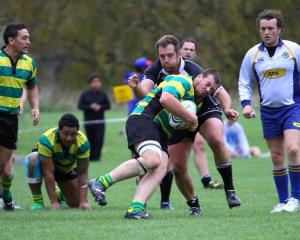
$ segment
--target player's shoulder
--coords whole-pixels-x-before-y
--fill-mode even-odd
[[[49,148],[53,147],[53,144],[54,146],[56,136],[57,128],[51,128],[45,132],[41,135],[39,139],[39,143],[40,143],[48,147]]]
[[[262,45],[262,43],[257,43],[259,44],[256,44],[249,49],[248,50],[246,53],[246,56],[252,56],[256,54],[260,49],[260,48]]]
[[[185,65],[184,66],[185,71],[190,75],[194,77],[200,74],[203,70],[203,68],[198,64],[190,60],[184,59],[183,60]]]
[[[295,50],[299,51],[300,49],[300,45],[298,43],[288,40],[282,40],[283,43],[290,48],[292,49],[290,50]]]
[[[34,59],[30,56],[26,54],[23,54],[22,57],[22,59],[33,65],[35,67],[36,67],[36,63]]]
[[[87,141],[87,138],[84,133],[79,130],[77,133],[77,140],[81,142],[83,142]]]

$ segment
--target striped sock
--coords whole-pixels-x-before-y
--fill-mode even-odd
[[[10,190],[12,183],[13,177],[6,179],[2,178],[1,182],[2,186],[2,196],[5,200],[6,199],[10,200],[12,198]]]
[[[280,203],[286,203],[289,197],[288,187],[289,181],[288,177],[287,168],[282,168],[284,169],[277,170],[273,170],[273,175],[276,188],[278,194],[278,198]]]
[[[146,205],[140,202],[134,202],[133,200],[129,206],[127,211],[130,213],[136,213],[141,211],[144,210],[145,206]]]
[[[43,199],[42,192],[32,192],[33,202],[36,203],[43,204]]]
[[[107,175],[104,175],[98,178],[97,179],[96,181],[102,186],[106,189],[108,189],[111,185],[112,187],[113,183],[111,177],[110,178],[109,174],[105,174]]]
[[[291,196],[299,200],[300,200],[300,165],[288,165],[289,176],[291,187]]]

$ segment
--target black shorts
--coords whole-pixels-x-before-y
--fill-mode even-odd
[[[17,148],[18,125],[18,118],[17,114],[11,114],[5,113],[0,111],[0,145],[6,148],[14,150]]]
[[[203,98],[203,106],[201,109],[197,111],[198,123],[198,127],[196,131],[192,132],[191,132],[187,130],[175,130],[173,134],[169,140],[168,141],[168,145],[171,145],[179,143],[183,138],[188,138],[192,140],[190,141],[194,141],[196,133],[200,130],[199,129],[207,119],[214,118],[220,119],[222,122],[222,114],[220,106],[214,101],[215,99],[210,96]]]
[[[152,118],[147,116],[141,115],[130,115],[126,123],[126,131],[128,143],[128,148],[134,151],[135,153],[134,145],[140,143],[144,141],[151,140],[159,142],[163,151],[167,153],[167,136],[158,124],[155,123]]]
[[[77,170],[76,168],[71,171],[72,172],[67,173],[63,173],[57,170],[55,170],[54,174],[56,182],[57,181],[64,181],[76,179],[78,176]]]

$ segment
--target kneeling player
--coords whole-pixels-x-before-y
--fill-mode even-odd
[[[61,190],[62,195],[69,207],[85,209],[89,209],[89,205],[87,199],[87,182],[90,146],[87,139],[82,132],[79,131],[79,123],[77,118],[71,114],[64,114],[59,121],[59,127],[50,129],[40,136],[37,151],[30,154],[26,157],[26,175],[33,197],[34,202],[32,206],[33,209],[43,208],[43,199],[41,190],[42,180],[44,177],[47,192],[50,200],[52,209],[56,209],[60,208],[59,200],[60,200],[56,193],[55,181]]]

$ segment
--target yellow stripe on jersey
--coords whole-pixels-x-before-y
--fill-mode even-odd
[[[14,108],[18,108],[20,104],[21,99],[19,98],[15,98],[0,96],[0,103],[4,103],[5,101],[5,106],[3,107]],[[1,107],[4,104],[0,104]]]

